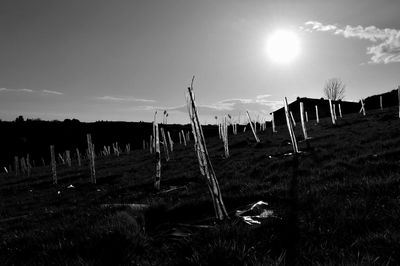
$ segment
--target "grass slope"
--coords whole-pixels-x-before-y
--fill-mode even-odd
[[[224,222],[215,222],[212,203],[205,182],[201,176],[191,141],[187,147],[177,144],[171,161],[162,163],[162,192],[153,191],[153,178],[155,167],[154,156],[145,151],[133,151],[128,155],[96,159],[98,185],[89,184],[89,170],[87,166],[59,169],[60,183],[52,186],[50,169],[34,168],[32,177],[0,176],[0,262],[6,265],[288,265],[400,265],[400,259],[400,159],[400,121],[394,108],[371,112],[364,117],[357,114],[347,115],[334,126],[326,118],[317,126],[312,120],[308,124],[310,141],[298,143],[303,154],[296,157],[282,155],[291,151],[287,129],[279,126],[277,134],[271,134],[270,129],[259,133],[262,143],[256,144],[250,131],[229,137],[231,158],[223,159],[223,143],[217,138],[207,138],[207,145],[221,188],[225,204],[232,218]],[[235,210],[260,200],[267,201],[277,217],[267,219],[261,225],[249,226],[234,216]],[[100,206],[108,203],[142,203],[151,206],[146,210],[135,210],[125,206],[106,208]],[[301,125],[295,128],[299,140],[301,140]],[[67,188],[72,183],[75,188]]]

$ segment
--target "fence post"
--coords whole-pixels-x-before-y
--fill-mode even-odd
[[[92,144],[91,134],[87,134],[88,153],[89,159],[89,163],[91,178],[91,182],[94,184],[96,184],[96,180],[95,163],[94,145],[95,144]]]
[[[54,145],[51,145],[50,148],[51,163],[52,175],[53,180],[53,184],[57,184],[57,176],[56,165],[56,161],[55,154]]]

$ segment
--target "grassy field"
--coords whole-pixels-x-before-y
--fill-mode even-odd
[[[161,192],[154,191],[153,184],[155,169],[155,157],[146,151],[133,151],[127,156],[99,158],[96,163],[98,185],[89,184],[90,175],[88,165],[59,168],[59,185],[52,185],[49,168],[35,168],[31,177],[0,176],[0,264],[9,265],[293,265],[400,265],[400,120],[395,108],[367,112],[365,117],[358,114],[345,115],[334,127],[328,119],[323,119],[318,126],[313,120],[307,123],[311,140],[298,143],[302,154],[295,156],[285,156],[291,149],[287,127],[277,127],[278,133],[272,134],[270,129],[258,133],[262,143],[255,143],[250,131],[229,137],[230,159],[223,158],[223,142],[217,138],[207,138],[207,144],[226,207],[232,219],[220,223],[214,219],[214,211],[205,181],[200,173],[191,141],[187,147],[176,143],[173,159],[162,164]],[[235,216],[235,211],[261,200],[267,202],[275,214],[259,225],[250,226]],[[132,203],[149,205],[145,210],[136,210],[128,206],[103,207],[103,204]],[[298,140],[302,140],[301,125],[295,128]]]

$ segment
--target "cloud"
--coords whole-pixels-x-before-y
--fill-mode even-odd
[[[197,104],[198,110],[200,116],[221,116],[229,114],[233,116],[239,116],[239,114],[243,114],[247,110],[253,114],[262,115],[268,115],[272,111],[277,109],[283,106],[283,102],[279,101],[267,100],[267,98],[271,96],[266,94],[264,95],[259,95],[252,99],[245,98],[225,99],[212,104],[205,105]],[[151,111],[161,111],[166,110],[171,113],[178,112],[187,113],[187,105],[183,105],[172,107],[152,106],[150,105],[134,107],[134,110]]]
[[[301,27],[302,30],[309,32],[317,31],[330,32],[336,35],[340,35],[346,38],[356,38],[370,41],[374,44],[368,47],[367,48],[367,54],[372,56],[371,57],[370,63],[386,63],[400,62],[400,30],[387,28],[381,29],[374,26],[362,27],[364,26],[349,26],[341,27],[334,25],[325,25],[320,22],[314,21],[309,21],[304,23],[306,27]]]
[[[22,89],[19,89],[19,91],[27,92],[31,93],[34,91],[30,89],[24,89],[26,88]]]
[[[30,93],[34,92],[33,90],[29,89],[24,89],[26,88],[22,89],[16,89],[4,88],[0,88],[0,91],[4,91],[17,92],[26,92]]]
[[[0,91],[18,92],[34,93],[38,93],[51,94],[63,95],[63,93],[55,91],[49,90],[43,90],[39,91],[30,89],[25,89],[27,88],[20,89],[4,88],[0,88]]]
[[[124,97],[106,96],[100,96],[102,97],[97,97],[98,100],[106,101],[119,102],[157,102],[154,100],[144,99],[128,97]]]
[[[42,92],[48,94],[63,95],[63,93],[57,91],[47,90],[42,90]]]

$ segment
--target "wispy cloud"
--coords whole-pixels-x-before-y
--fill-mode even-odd
[[[317,21],[309,21],[305,23],[305,27],[301,27],[304,31],[311,32],[315,31],[330,32],[336,35],[340,35],[346,38],[355,38],[367,40],[375,44],[367,47],[367,54],[371,55],[370,63],[385,63],[400,62],[400,30],[387,28],[381,29],[374,26],[362,27],[364,26],[351,26],[349,25],[342,27],[335,25],[325,25]]]
[[[6,92],[16,92],[33,93],[37,93],[50,94],[63,95],[63,93],[57,91],[47,90],[43,90],[39,91],[30,89],[23,88],[23,89],[3,88],[0,88],[0,91]]]
[[[42,90],[43,93],[48,94],[63,95],[63,93],[61,92],[50,90]]]
[[[34,92],[33,90],[29,89],[20,89],[4,88],[0,88],[0,91],[4,91],[15,92],[26,92],[30,93]]]
[[[106,101],[119,102],[156,102],[155,100],[143,99],[139,98],[125,97],[105,96],[100,96],[102,97],[97,97],[98,100]]]
[[[35,92],[31,89],[27,89],[23,88],[25,89],[20,89],[20,91],[32,93],[33,92]]]

